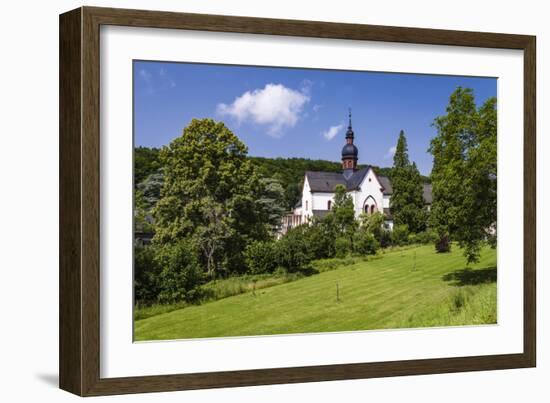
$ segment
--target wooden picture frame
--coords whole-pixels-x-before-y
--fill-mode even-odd
[[[86,396],[288,383],[321,381],[533,367],[536,363],[536,291],[535,284],[536,252],[536,150],[535,146],[536,80],[536,41],[534,36],[348,24],[134,10],[83,7],[60,15],[60,337],[60,388],[78,395]],[[524,218],[523,272],[524,278],[524,300],[523,353],[498,355],[283,368],[116,378],[100,378],[99,252],[100,238],[100,178],[99,115],[100,25],[110,25],[309,37],[507,49],[518,49],[524,51]]]

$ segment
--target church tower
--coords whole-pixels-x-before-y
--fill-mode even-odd
[[[342,162],[343,174],[346,180],[350,178],[357,169],[358,151],[357,147],[353,144],[354,140],[354,133],[352,128],[351,115],[351,108],[349,114],[349,123],[348,128],[346,134],[346,143],[342,150]]]

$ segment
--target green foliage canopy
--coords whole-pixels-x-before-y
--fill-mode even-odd
[[[496,242],[496,222],[497,150],[496,146],[497,126],[496,99],[491,97],[478,110],[472,89],[458,87],[451,96],[445,115],[436,118],[433,123],[439,133],[432,139],[429,150],[434,157],[434,166],[431,175],[434,199],[430,216],[430,224],[439,236],[438,245],[450,245],[448,240],[456,240],[464,249],[468,262],[478,261],[482,241],[489,240],[494,246]]]
[[[161,192],[161,198],[154,208],[155,224],[155,243],[172,243],[191,236],[201,253],[201,259],[206,268],[207,274],[213,277],[223,271],[235,271],[241,269],[244,265],[242,252],[249,242],[266,238],[270,234],[266,225],[266,212],[257,199],[257,195],[262,193],[260,178],[255,172],[250,160],[246,158],[247,148],[224,124],[210,119],[198,120],[194,119],[184,130],[182,135],[161,150],[159,157],[164,170],[164,182]]]
[[[161,167],[161,163],[159,159],[159,154],[160,150],[157,148],[152,148],[139,146],[134,148],[134,185],[136,186],[140,183],[151,174],[158,172]]]
[[[391,174],[393,193],[391,197],[390,205],[395,224],[398,225],[405,225],[413,232],[419,232],[424,230],[426,225],[426,212],[424,207],[422,178],[417,168],[415,163],[410,163],[408,155],[408,150],[406,138],[403,130],[401,130],[396,147],[396,151],[394,155],[394,162]]]

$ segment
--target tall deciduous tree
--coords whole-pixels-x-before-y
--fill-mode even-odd
[[[482,242],[486,240],[496,241],[496,190],[497,182],[496,134],[497,121],[495,97],[488,99],[481,108],[477,109],[472,89],[458,87],[451,96],[446,114],[435,119],[434,124],[439,134],[431,140],[430,151],[434,157],[434,164],[431,176],[433,188],[433,203],[430,216],[430,223],[439,236],[438,245],[450,245],[448,240],[456,240],[464,249],[468,262],[478,261]]]
[[[347,193],[345,187],[342,185],[337,185],[335,188],[335,192],[334,201],[332,209],[332,214],[334,214],[335,220],[341,232],[346,232],[351,227],[355,226],[355,217],[353,200],[351,198]]]
[[[337,185],[335,188],[334,202],[331,210],[326,218],[327,223],[332,223],[331,225],[335,228],[337,235],[343,239],[346,239],[347,244],[349,245],[350,251],[353,249],[353,239],[358,223],[355,219],[355,214],[353,201],[346,191],[346,188],[342,185]]]
[[[258,195],[258,201],[265,215],[264,219],[273,234],[280,228],[283,216],[286,210],[285,191],[280,181],[275,178],[260,178],[261,190],[261,194]]]
[[[198,120],[194,119],[184,130],[182,135],[161,150],[159,157],[164,169],[164,182],[161,192],[161,198],[154,208],[155,224],[155,243],[173,243],[181,239],[190,238],[196,243],[198,250],[202,252],[201,260],[206,268],[207,273],[213,277],[225,270],[232,271],[244,270],[243,252],[250,241],[267,238],[268,228],[264,220],[265,212],[256,199],[262,190],[260,181],[247,157],[247,148],[224,124],[210,119]]]
[[[419,232],[425,229],[426,215],[424,208],[422,178],[417,168],[415,163],[410,164],[408,153],[407,141],[403,130],[401,130],[396,147],[394,158],[394,162],[391,174],[393,193],[391,198],[390,205],[394,219],[395,225],[407,225],[408,229],[413,232]]]

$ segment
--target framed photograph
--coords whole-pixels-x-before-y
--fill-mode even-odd
[[[535,36],[83,7],[60,15],[60,388],[84,396],[534,367],[536,363],[535,280],[536,263]]]

